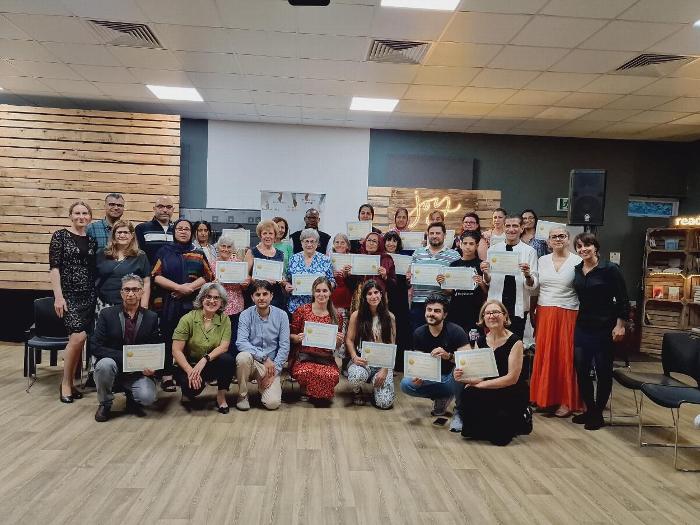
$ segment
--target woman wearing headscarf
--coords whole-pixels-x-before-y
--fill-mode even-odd
[[[354,311],[361,298],[361,290],[364,283],[370,280],[374,280],[384,295],[387,294],[389,289],[393,289],[396,285],[396,277],[394,263],[392,257],[385,251],[383,238],[381,234],[373,231],[368,234],[363,241],[360,253],[366,255],[380,255],[380,264],[377,275],[354,275],[351,273],[347,278],[348,285],[353,291],[353,306],[350,310]]]

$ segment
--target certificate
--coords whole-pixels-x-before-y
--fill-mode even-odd
[[[393,260],[395,268],[395,273],[398,275],[406,275],[412,263],[412,256],[408,255],[390,254]]]
[[[436,264],[413,264],[411,270],[411,284],[418,285],[439,286],[436,280],[437,275],[444,274],[448,267]]]
[[[238,284],[244,282],[248,276],[248,262],[224,261],[216,261],[216,280],[223,284]]]
[[[324,274],[313,273],[315,274],[292,274],[292,284],[294,288],[292,294],[292,295],[297,296],[308,296],[312,295],[312,285],[315,280]]]
[[[447,247],[451,247],[452,244],[455,238],[455,230],[453,229],[448,229],[446,230],[445,239],[445,243]]]
[[[414,250],[422,247],[424,242],[425,236],[424,232],[404,231],[406,232],[400,232],[400,236],[402,243],[403,249],[408,250]]]
[[[393,369],[395,366],[396,351],[397,345],[393,344],[385,344],[366,341],[362,341],[361,346],[361,356],[367,360],[369,366],[381,368],[386,368]]]
[[[412,351],[406,351],[404,354],[404,377],[417,378],[437,382],[442,382],[441,367],[441,358],[432,356],[428,353]]]
[[[519,267],[519,253],[494,251],[489,253],[487,257],[490,265],[490,271],[493,272],[515,275],[519,274],[521,271]]]
[[[441,286],[443,289],[464,290],[474,290],[476,285],[473,279],[476,273],[474,267],[448,267],[443,273],[445,280]]]
[[[360,240],[365,238],[372,230],[372,221],[358,221],[354,222],[347,222],[347,234],[349,240]]]
[[[353,254],[351,261],[351,274],[356,275],[377,275],[380,264],[380,255],[363,255]]]
[[[542,240],[548,240],[550,230],[554,228],[566,228],[566,224],[559,223],[541,220],[538,220],[535,234],[535,238]]]
[[[236,229],[222,229],[222,235],[228,235],[233,237],[234,245],[235,250],[242,250],[250,246],[250,231],[242,228]]]
[[[156,370],[160,370],[164,368],[165,347],[164,343],[157,344],[123,345],[123,372],[141,372],[146,369]]]
[[[281,261],[276,261],[264,259],[254,258],[253,272],[252,275],[253,279],[269,280],[277,282],[283,280],[283,271],[284,263]]]
[[[477,348],[479,349],[460,350],[455,352],[455,367],[463,370],[463,378],[472,379],[483,378],[498,377],[499,375],[494,353],[491,348]]]
[[[352,254],[346,253],[347,254],[335,253],[331,253],[330,257],[334,271],[341,271],[346,266],[351,265]]]
[[[337,336],[338,332],[338,325],[336,324],[321,323],[305,321],[304,326],[302,345],[327,349],[332,351],[336,349]]]

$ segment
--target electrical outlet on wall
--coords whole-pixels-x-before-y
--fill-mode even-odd
[[[619,265],[621,260],[621,253],[619,252],[610,252],[609,261],[615,263]]]

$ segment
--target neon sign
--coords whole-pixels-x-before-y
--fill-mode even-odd
[[[457,212],[461,209],[461,204],[457,204],[453,209],[450,196],[438,197],[433,197],[425,199],[421,199],[418,191],[415,191],[415,207],[409,210],[409,222],[408,227],[413,228],[420,222],[424,213],[426,213],[425,221],[426,225],[429,224],[429,216],[432,211],[441,211],[446,217],[450,214]]]
[[[674,226],[700,226],[700,214],[699,216],[691,217],[685,216],[687,217],[674,217],[673,222]]]

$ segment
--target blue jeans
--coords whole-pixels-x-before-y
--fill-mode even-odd
[[[416,329],[425,324],[426,324],[425,317],[426,302],[412,302],[410,307],[410,311],[411,335],[411,339]]]
[[[412,378],[408,377],[404,377],[400,383],[400,388],[402,392],[410,396],[433,399],[443,399],[454,395],[456,405],[458,408],[461,396],[461,392],[465,385],[456,381],[451,372],[442,376],[442,382],[425,381],[419,386],[412,384]]]

